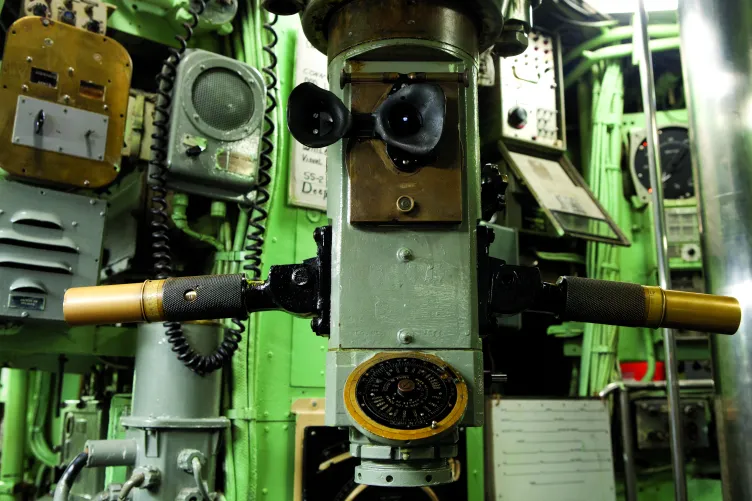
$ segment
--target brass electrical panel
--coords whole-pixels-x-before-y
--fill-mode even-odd
[[[130,56],[122,46],[112,39],[44,18],[28,17],[17,20],[8,30],[0,80],[0,146],[0,167],[13,175],[61,185],[94,188],[105,186],[115,180],[120,168],[132,67]],[[29,127],[29,114],[35,107],[41,108]],[[92,151],[94,144],[100,150]]]
[[[346,160],[350,183],[350,223],[461,223],[463,215],[462,192],[463,145],[460,136],[459,109],[459,83],[443,82],[438,84],[444,92],[446,99],[446,113],[442,135],[432,161],[412,172],[401,172],[387,153],[386,144],[379,139],[352,140],[349,145]],[[351,109],[353,113],[372,113],[388,96],[394,84],[372,82],[366,83],[352,82]]]

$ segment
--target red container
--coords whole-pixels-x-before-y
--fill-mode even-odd
[[[621,370],[623,379],[626,380],[641,381],[647,372],[648,366],[647,362],[640,361],[638,362],[624,362],[620,363]],[[652,381],[661,381],[665,380],[665,367],[663,362],[657,360],[655,369],[655,373]]]

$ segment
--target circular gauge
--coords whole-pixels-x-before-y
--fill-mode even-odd
[[[416,440],[441,434],[457,424],[464,413],[467,403],[467,387],[459,374],[441,359],[432,355],[412,352],[380,353],[357,367],[349,377],[345,386],[345,405],[355,421],[367,431],[381,437],[394,440]]]
[[[682,199],[694,197],[695,193],[692,171],[688,132],[687,127],[675,126],[659,128],[659,147],[664,199]],[[649,193],[651,188],[647,152],[647,142],[645,138],[639,145],[635,154],[633,167],[636,178]]]

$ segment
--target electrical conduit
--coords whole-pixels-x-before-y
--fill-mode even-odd
[[[26,435],[25,430],[29,375],[27,371],[19,369],[4,369],[8,371],[8,391],[3,422],[3,436],[0,466],[0,501],[15,501],[14,489],[17,484],[23,482],[24,466],[24,448]]]

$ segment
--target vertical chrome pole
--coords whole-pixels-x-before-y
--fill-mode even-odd
[[[647,137],[647,154],[652,192],[651,202],[654,224],[654,231],[656,246],[659,286],[664,289],[670,288],[670,279],[668,262],[661,174],[658,151],[659,146],[656,119],[656,107],[652,58],[648,42],[648,21],[644,0],[638,0],[635,21],[635,48],[640,47],[640,76]],[[687,492],[683,448],[683,434],[675,340],[671,329],[662,329],[664,349],[664,360],[666,371],[673,473],[676,501],[687,501]]]

